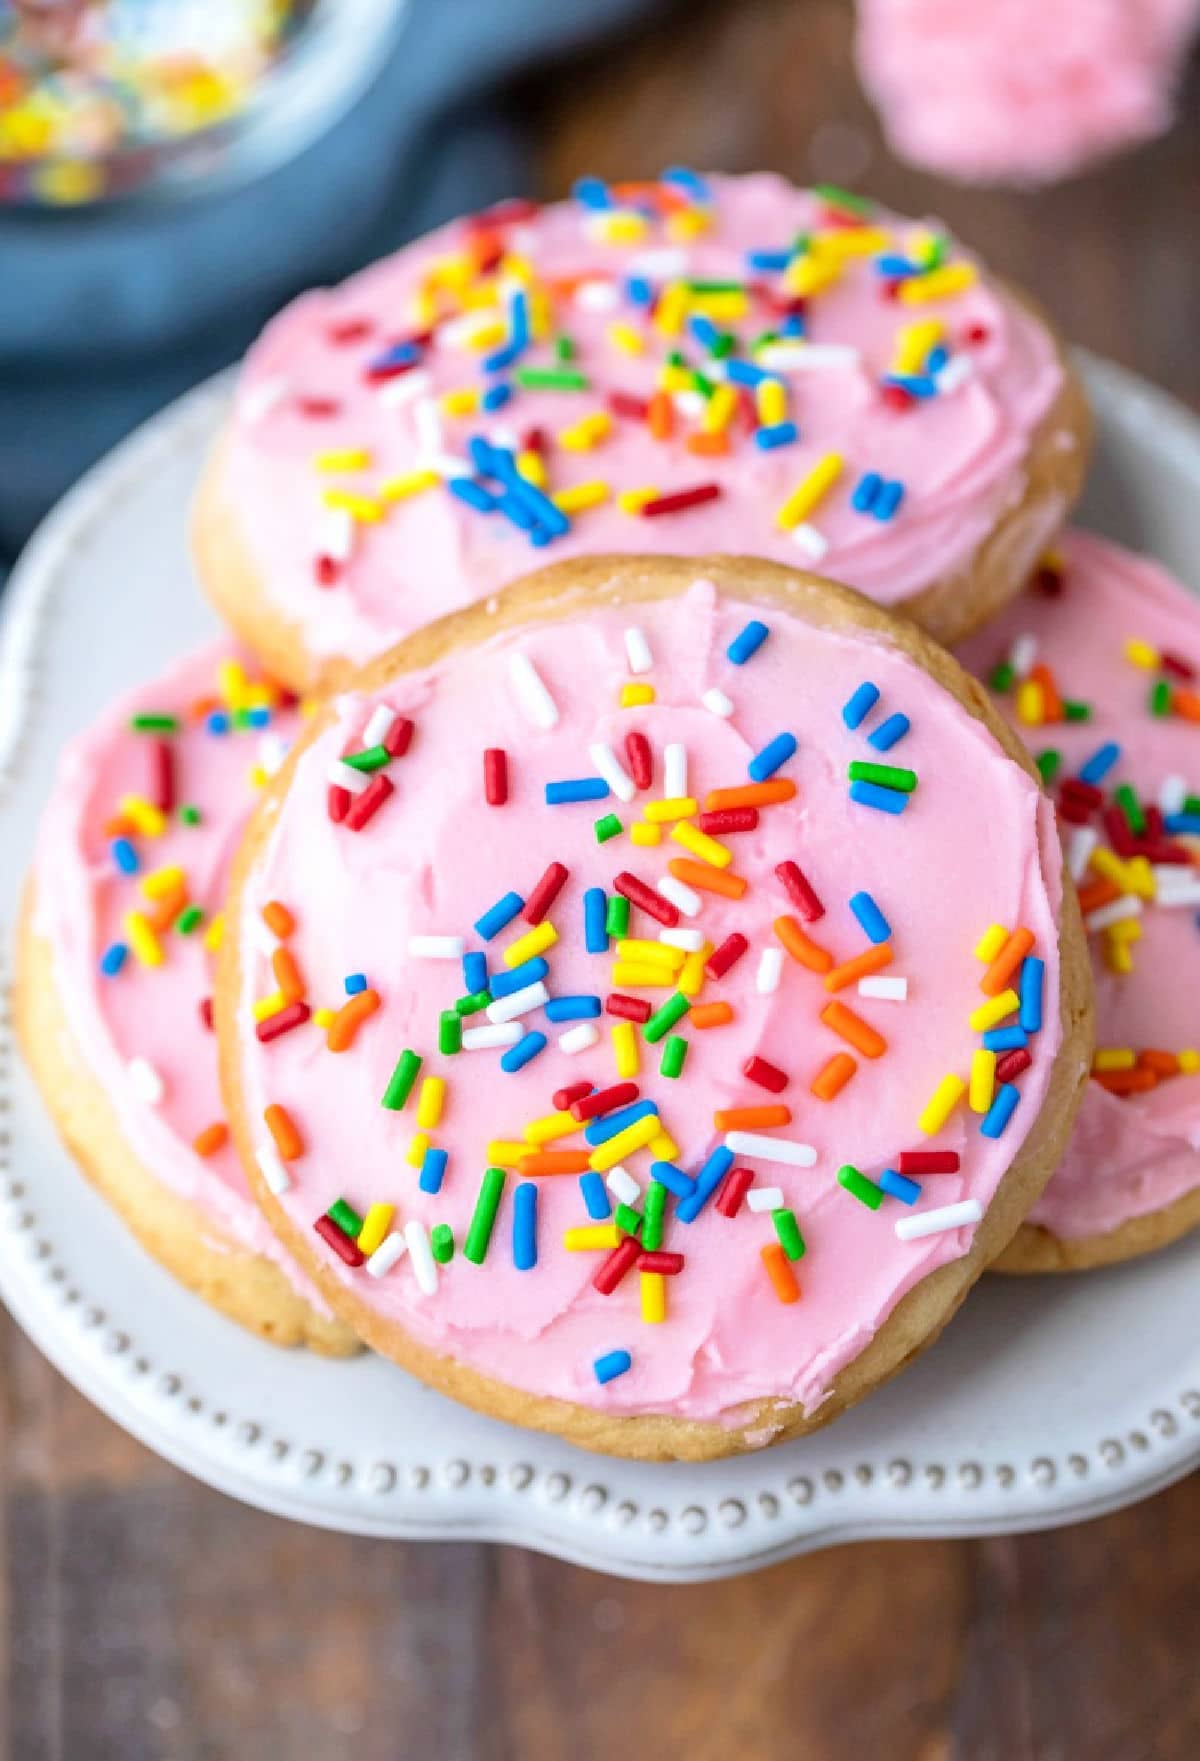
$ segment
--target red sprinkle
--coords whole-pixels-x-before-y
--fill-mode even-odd
[[[721,1182],[715,1201],[715,1207],[720,1213],[728,1218],[733,1218],[739,1212],[744,1198],[753,1183],[754,1175],[752,1170],[742,1167],[733,1167]]]
[[[649,405],[647,401],[634,395],[620,391],[613,391],[608,394],[607,403],[611,412],[617,416],[644,422],[648,414]]]
[[[915,408],[916,400],[913,394],[904,386],[890,382],[881,389],[881,401],[888,408],[898,413],[905,413]]]
[[[158,740],[153,743],[151,759],[152,769],[151,799],[156,807],[164,813],[170,813],[176,804],[175,770],[174,751],[167,741]]]
[[[963,331],[963,341],[967,344],[973,346],[980,346],[988,340],[990,335],[990,330],[984,323],[976,322],[966,326]]]
[[[960,1159],[957,1152],[941,1151],[914,1151],[900,1153],[897,1159],[897,1171],[902,1174],[917,1177],[924,1175],[947,1174],[957,1172],[960,1166]]]
[[[779,1093],[786,1087],[790,1079],[786,1072],[759,1056],[753,1055],[743,1064],[743,1073],[747,1079],[774,1093]]]
[[[758,808],[748,807],[715,810],[703,812],[698,816],[698,829],[707,834],[717,836],[750,831],[757,828],[759,821]]]
[[[255,1030],[257,1039],[263,1043],[268,1043],[307,1021],[311,1013],[308,1005],[301,1001],[295,1001],[276,1013],[257,1022]]]
[[[343,320],[330,326],[328,330],[329,339],[336,344],[346,344],[362,340],[371,334],[373,326],[368,319],[359,318]]]
[[[364,369],[363,378],[370,383],[379,383],[392,380],[413,370],[419,363],[415,360],[394,360],[379,362]]]
[[[365,1256],[362,1251],[352,1239],[328,1216],[323,1215],[314,1222],[314,1229],[346,1265],[353,1267],[363,1265]]]
[[[807,879],[794,861],[784,861],[776,866],[775,872],[800,915],[806,921],[815,921],[824,915],[824,907]]]
[[[724,976],[745,953],[749,945],[746,937],[739,932],[732,932],[714,951],[707,959],[704,969],[705,973],[710,979],[717,980]]]
[[[521,915],[531,926],[541,923],[568,878],[569,872],[565,865],[552,861],[534,888],[525,905]]]
[[[1160,657],[1160,665],[1162,670],[1169,675],[1184,682],[1192,682],[1196,677],[1196,669],[1187,661],[1172,653],[1163,651]]]
[[[323,587],[330,587],[336,584],[341,568],[335,559],[327,554],[321,554],[315,559],[314,570],[317,584]]]
[[[470,219],[468,226],[504,227],[521,223],[533,219],[540,211],[539,204],[531,199],[514,197],[501,200]]]
[[[358,831],[364,827],[394,791],[394,785],[383,772],[378,772],[372,778],[366,789],[360,794],[353,797],[346,814],[344,823],[349,830]]]
[[[410,718],[397,716],[382,743],[391,758],[401,757],[406,754],[410,746],[414,730],[414,723]]]
[[[341,407],[340,401],[332,398],[312,397],[303,397],[297,400],[297,409],[305,416],[315,418],[330,418],[339,414]]]
[[[1010,1082],[1031,1066],[1033,1061],[1030,1053],[1027,1048],[1017,1047],[998,1060],[995,1069],[996,1080],[1000,1082]]]
[[[672,1276],[677,1275],[683,1271],[685,1261],[683,1253],[659,1250],[644,1251],[639,1254],[637,1261],[637,1267],[640,1272],[649,1272]]]
[[[632,1081],[625,1081],[578,1098],[571,1103],[569,1109],[575,1119],[582,1123],[637,1100],[640,1094],[639,1084]]]
[[[327,809],[330,820],[335,823],[341,823],[346,817],[351,801],[350,791],[339,785],[330,785],[327,791]]]
[[[1137,841],[1131,831],[1124,813],[1119,806],[1111,805],[1105,809],[1101,817],[1103,825],[1118,856],[1126,859],[1137,853]]]
[[[483,761],[485,797],[488,804],[492,806],[504,805],[508,799],[508,777],[507,756],[504,749],[490,748],[484,750]]]
[[[620,993],[610,993],[606,999],[605,1006],[606,1013],[641,1024],[649,1020],[652,1010],[649,1000],[636,998]]]
[[[678,925],[680,915],[677,907],[628,871],[622,871],[615,876],[612,883],[616,891],[628,899],[632,905],[644,911],[665,927],[672,928]]]
[[[719,498],[722,492],[717,483],[707,483],[673,493],[642,504],[639,510],[640,517],[650,518],[682,511]]]
[[[601,1294],[608,1295],[612,1294],[625,1276],[633,1267],[642,1252],[637,1237],[627,1236],[603,1261],[593,1276],[592,1284]]]
[[[647,737],[639,732],[629,732],[625,738],[625,750],[635,785],[639,790],[648,788],[652,785],[653,772],[652,751]]]
[[[209,1031],[213,1031],[213,1005],[211,995],[201,998],[198,1007],[201,1020],[205,1028]]]
[[[556,1090],[552,1097],[552,1105],[556,1111],[568,1111],[574,1102],[591,1093],[594,1085],[584,1079],[564,1086]]]
[[[526,430],[520,437],[520,450],[525,451],[532,451],[544,456],[548,448],[548,438],[544,429],[539,426],[533,426]]]

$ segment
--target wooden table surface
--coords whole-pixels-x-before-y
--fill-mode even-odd
[[[642,1759],[685,1752],[695,1761],[1194,1761],[1200,1753],[1200,1480],[1192,1478],[1140,1507],[1088,1526],[1017,1540],[860,1545],[794,1562],[733,1583],[676,1589],[623,1584],[509,1548],[383,1544],[307,1531],[238,1506],[161,1463],[90,1408],[0,1316],[0,1761],[398,1761],[607,1761],[629,1744]],[[938,212],[1000,268],[1039,295],[1069,334],[1200,402],[1200,268],[1195,221],[1200,174],[1200,103],[1168,139],[1060,189],[1025,196],[957,190],[900,167],[887,153],[852,75],[849,12],[838,0],[692,0],[668,22],[516,96],[537,127],[543,194],[562,194],[583,170],[616,177],[649,173],[673,161],[860,183],[905,212]]]

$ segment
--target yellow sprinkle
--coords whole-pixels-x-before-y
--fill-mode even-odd
[[[663,1322],[666,1318],[666,1278],[662,1273],[642,1272],[640,1276],[640,1293],[641,1317],[644,1322],[654,1324]]]
[[[709,211],[701,208],[690,208],[676,211],[668,216],[666,224],[667,238],[673,242],[686,242],[710,231],[713,225],[713,217]]]
[[[659,389],[669,392],[694,392],[695,388],[693,376],[688,369],[668,363],[663,366],[658,377]]]
[[[803,478],[777,512],[776,523],[781,530],[790,531],[803,522],[838,480],[844,465],[843,456],[835,451],[824,455]]]
[[[760,382],[756,394],[756,406],[759,419],[762,424],[772,426],[785,421],[788,415],[788,403],[786,387],[779,379],[769,378]]]
[[[286,999],[281,991],[276,992],[255,1000],[252,1008],[253,1018],[257,1021],[265,1020],[276,1014],[286,1006]]]
[[[622,686],[620,696],[620,707],[628,708],[645,706],[655,701],[655,690],[653,685],[645,682],[629,683]]]
[[[966,1092],[967,1085],[960,1077],[951,1073],[942,1078],[918,1119],[918,1128],[926,1135],[936,1135],[942,1128]]]
[[[615,1023],[611,1029],[611,1038],[617,1075],[623,1079],[637,1077],[639,1070],[639,1043],[634,1024],[626,1019]]]
[[[1024,725],[1033,726],[1043,725],[1045,718],[1045,694],[1042,684],[1036,680],[1026,679],[1020,683],[1017,689],[1015,701],[1017,719]]]
[[[968,1023],[973,1032],[984,1032],[990,1030],[1019,1009],[1019,997],[1013,989],[1009,988],[996,996],[990,998],[970,1013]]]
[[[649,1141],[648,1147],[653,1158],[659,1160],[674,1161],[678,1159],[681,1153],[679,1146],[666,1130],[660,1127]]]
[[[1136,895],[1148,901],[1156,897],[1157,885],[1149,859],[1143,855],[1136,855],[1127,864],[1130,890]]]
[[[621,492],[617,498],[617,504],[621,511],[635,516],[647,502],[657,499],[660,492],[656,487],[642,487]]]
[[[383,518],[383,511],[379,502],[371,497],[339,489],[327,489],[322,492],[322,502],[328,508],[349,513],[354,519],[364,524],[376,524]]]
[[[262,789],[269,779],[268,773],[260,763],[250,767],[249,778],[251,787],[256,790]]]
[[[589,1160],[592,1171],[605,1172],[620,1163],[625,1157],[650,1144],[660,1133],[659,1120],[654,1116],[644,1116],[593,1150]]]
[[[652,823],[664,823],[692,817],[699,813],[699,802],[693,797],[676,797],[674,798],[663,798],[646,802],[643,807],[643,814],[646,821]]]
[[[842,264],[838,257],[831,253],[812,253],[793,259],[784,274],[784,286],[787,293],[800,297],[809,297],[822,291],[840,278],[842,271]]]
[[[534,1119],[526,1124],[523,1133],[527,1145],[540,1145],[579,1133],[582,1127],[569,1111],[562,1110]]]
[[[160,966],[164,960],[164,954],[159,938],[143,914],[137,911],[130,911],[125,914],[123,921],[126,937],[137,960],[144,966]]]
[[[503,953],[504,964],[510,969],[520,966],[526,960],[542,954],[558,941],[558,933],[551,922],[543,921],[532,928],[511,944]]]
[[[609,484],[598,480],[578,484],[555,493],[551,498],[555,505],[566,514],[579,513],[604,504],[609,499],[611,492]]]
[[[618,244],[641,242],[647,237],[648,223],[643,214],[630,210],[618,210],[591,215],[586,227],[592,236],[602,242]]]
[[[341,472],[367,469],[370,464],[370,453],[364,448],[324,450],[316,455],[313,462],[316,470],[326,472]]]
[[[524,450],[518,453],[516,462],[518,471],[523,479],[539,488],[544,488],[547,481],[546,467],[542,456],[534,450]]]
[[[428,1136],[423,1132],[417,1132],[412,1139],[405,1154],[406,1163],[415,1168],[420,1168],[429,1145]]]
[[[1137,1054],[1132,1048],[1097,1048],[1093,1058],[1092,1068],[1097,1071],[1116,1071],[1133,1069],[1137,1062]]]
[[[675,337],[681,334],[689,310],[690,292],[682,283],[669,283],[664,289],[656,307],[653,321],[656,329],[664,336]]]
[[[479,409],[479,390],[473,387],[461,387],[445,392],[439,400],[444,412],[453,416],[471,414]]]
[[[661,841],[662,835],[661,828],[657,825],[640,822],[634,822],[630,827],[630,837],[633,844],[640,847],[650,847],[658,845]]]
[[[898,299],[904,304],[915,305],[951,297],[967,290],[977,282],[978,272],[974,265],[969,263],[957,263],[943,266],[920,276],[908,278],[900,282],[897,292]]]
[[[140,796],[127,795],[120,798],[119,805],[119,813],[131,822],[140,834],[151,837],[161,836],[166,829],[167,821],[162,811]]]
[[[468,347],[478,352],[492,349],[505,341],[506,333],[504,326],[496,321],[480,325],[467,336]]]
[[[640,939],[623,939],[616,942],[615,957],[620,961],[642,962],[676,971],[682,965],[686,957],[685,951],[662,942]]]
[[[731,864],[733,853],[718,841],[682,819],[674,826],[670,835],[672,840],[688,850],[704,863],[722,870]]]
[[[445,1098],[446,1082],[444,1078],[433,1076],[428,1076],[423,1079],[419,1095],[416,1117],[417,1126],[426,1130],[435,1129],[440,1121]]]
[[[645,341],[641,334],[629,324],[621,322],[615,322],[609,325],[607,334],[613,345],[626,354],[634,355],[641,354],[645,348]]]
[[[523,1157],[531,1152],[529,1142],[509,1140],[492,1140],[487,1143],[486,1154],[488,1163],[508,1168],[516,1168]]]
[[[210,922],[204,934],[204,945],[206,950],[210,952],[218,951],[223,941],[224,929],[224,913],[218,913]]]
[[[973,1053],[970,1076],[969,1097],[969,1107],[973,1112],[984,1114],[990,1109],[994,1095],[997,1054],[981,1047]]]
[[[987,929],[974,948],[974,954],[977,960],[989,965],[993,962],[1009,939],[1009,931],[1003,924],[993,923]]]
[[[249,682],[241,665],[236,660],[226,659],[220,663],[217,670],[218,688],[223,699],[230,708],[235,710],[248,706]]]
[[[568,451],[587,451],[600,444],[612,432],[613,420],[607,411],[597,411],[581,418],[573,424],[558,431],[556,438],[558,444]]]
[[[879,227],[849,227],[817,231],[811,238],[811,249],[820,257],[844,260],[849,258],[875,255],[886,249],[890,243],[890,233]]]
[[[915,375],[921,371],[930,352],[943,338],[945,327],[941,319],[930,318],[912,322],[902,327],[898,334],[892,369],[895,374],[906,376]]]
[[[691,311],[717,322],[735,322],[747,316],[750,307],[746,295],[741,289],[727,292],[701,293],[693,292],[691,296]]]
[[[153,871],[144,876],[140,882],[140,890],[145,898],[158,900],[174,892],[181,886],[186,885],[186,877],[183,869],[178,865],[168,865]]]
[[[1139,918],[1128,918],[1109,925],[1104,932],[1105,936],[1115,943],[1134,943],[1142,939],[1143,927]]]
[[[357,1237],[357,1245],[362,1253],[369,1257],[382,1243],[390,1228],[395,1212],[395,1206],[385,1202],[374,1202],[368,1209]]]
[[[666,966],[627,962],[615,962],[611,970],[611,983],[618,989],[675,989],[673,973]]]
[[[739,401],[737,387],[728,383],[721,383],[714,391],[704,407],[701,426],[706,434],[719,434],[725,431],[737,410]]]
[[[516,252],[506,252],[501,262],[502,274],[513,277],[528,285],[535,280],[535,270],[531,259]]]
[[[585,1252],[610,1250],[618,1246],[622,1237],[616,1222],[572,1227],[563,1232],[563,1246],[569,1252]]]
[[[1181,1072],[1191,1074],[1200,1071],[1200,1050],[1186,1048],[1177,1054]]]
[[[704,966],[713,951],[713,944],[705,942],[700,950],[688,955],[678,975],[677,987],[683,995],[693,998],[699,994],[704,984],[706,977]]]
[[[1088,865],[1099,874],[1108,879],[1125,891],[1131,890],[1127,865],[1108,848],[1101,846],[1092,851]]]
[[[1128,975],[1134,971],[1134,963],[1132,949],[1127,942],[1106,937],[1104,947],[1104,958],[1107,969],[1117,975]]]
[[[387,480],[378,486],[376,493],[377,498],[380,502],[388,505],[406,499],[415,494],[438,485],[441,480],[436,472],[429,470],[417,470]]]
[[[244,701],[247,708],[253,709],[273,706],[277,696],[276,692],[266,683],[258,683],[251,685],[247,684],[244,694]]]
[[[328,1008],[319,1008],[312,1011],[312,1022],[319,1030],[325,1030],[331,1025],[334,1018],[334,1011]]]
[[[1124,655],[1132,664],[1146,670],[1156,670],[1160,663],[1160,652],[1150,644],[1138,638],[1129,638],[1124,645]]]
[[[551,333],[555,316],[554,308],[545,289],[539,287],[531,286],[529,290],[529,325],[531,337],[536,341],[545,340]]]

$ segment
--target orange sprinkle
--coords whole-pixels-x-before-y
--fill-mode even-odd
[[[135,834],[136,828],[128,817],[122,814],[116,814],[107,819],[103,825],[103,833],[106,838],[113,838]]]
[[[1159,1077],[1169,1077],[1179,1074],[1179,1060],[1175,1054],[1167,1051],[1150,1048],[1141,1051],[1138,1060],[1138,1066],[1152,1071]]]
[[[709,791],[705,803],[706,810],[713,811],[729,808],[754,806],[759,807],[780,803],[794,798],[797,791],[796,784],[788,779],[776,779],[763,782]]]
[[[1050,668],[1043,663],[1038,663],[1031,668],[1029,678],[1041,686],[1044,719],[1048,722],[1060,722],[1064,720],[1064,711],[1061,697],[1058,691],[1055,678]]]
[[[718,870],[706,864],[683,858],[670,859],[668,866],[672,875],[701,892],[707,892],[733,899],[740,899],[745,893],[749,884],[745,878],[729,870]]]
[[[1173,693],[1171,704],[1174,713],[1191,722],[1200,723],[1200,693],[1178,689]]]
[[[229,1134],[227,1125],[222,1121],[217,1121],[202,1130],[193,1141],[193,1149],[202,1157],[210,1157],[227,1144]]]
[[[708,456],[728,454],[730,448],[727,433],[701,433],[690,434],[685,441],[686,450],[692,454]]]
[[[270,931],[280,939],[286,939],[295,930],[295,921],[291,912],[280,901],[272,900],[262,907],[262,917]]]
[[[981,978],[980,987],[986,996],[996,996],[1005,990],[1026,956],[1033,948],[1035,941],[1033,933],[1026,928],[1020,928],[1013,931],[1005,945]]]
[[[1159,1078],[1153,1069],[1140,1067],[1130,1070],[1092,1072],[1092,1079],[1109,1092],[1119,1096],[1149,1091],[1157,1086]]]
[[[1122,896],[1120,890],[1113,881],[1106,878],[1096,880],[1079,889],[1078,898],[1081,912],[1085,916]]]
[[[800,1299],[800,1290],[791,1266],[779,1242],[770,1242],[760,1249],[761,1257],[777,1298],[784,1304],[793,1304]]]
[[[842,1090],[858,1070],[856,1060],[848,1054],[839,1052],[834,1054],[821,1069],[811,1084],[811,1093],[824,1101],[830,1101]]]
[[[699,1030],[704,1030],[726,1024],[734,1018],[733,1008],[727,1001],[719,1000],[711,1002],[693,1005],[688,1015],[688,1025]]]
[[[826,991],[835,992],[863,977],[884,969],[892,963],[894,956],[891,940],[874,946],[855,958],[836,967],[825,976]]]
[[[264,1119],[280,1155],[285,1161],[298,1159],[304,1152],[303,1139],[290,1115],[282,1105],[272,1103],[264,1109]]]
[[[151,906],[147,906],[144,914],[153,929],[160,932],[168,930],[173,924],[187,903],[188,896],[186,884],[180,882],[163,895]]]
[[[868,1058],[877,1058],[887,1050],[887,1041],[858,1015],[842,1003],[835,1001],[826,1006],[820,1017],[824,1024]]]
[[[773,920],[775,933],[787,952],[800,964],[813,972],[828,973],[833,966],[833,958],[828,950],[810,938],[795,918],[789,915],[784,915]]]
[[[280,947],[273,951],[271,959],[272,970],[278,989],[288,1003],[302,1000],[306,993],[305,981],[292,952],[288,948]]]
[[[760,1106],[747,1106],[718,1110],[713,1114],[714,1126],[719,1131],[750,1130],[789,1125],[792,1120],[791,1108],[783,1104],[765,1104]]]
[[[666,440],[672,435],[674,424],[674,412],[671,398],[666,392],[658,391],[650,399],[647,415],[647,419],[652,437],[657,440]]]
[[[380,997],[374,989],[369,988],[351,997],[335,1014],[327,1030],[327,1046],[330,1051],[339,1053],[351,1048],[359,1027],[380,1007]]]
[[[575,1174],[587,1172],[590,1164],[590,1151],[559,1151],[543,1150],[529,1152],[519,1159],[519,1170],[524,1176]]]

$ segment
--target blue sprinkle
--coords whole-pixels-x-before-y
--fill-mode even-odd
[[[767,451],[796,442],[800,436],[797,425],[791,420],[758,428],[754,435],[755,444],[761,450]]]
[[[474,923],[474,930],[486,941],[490,941],[503,931],[524,908],[524,899],[515,892],[509,892],[502,897]]]
[[[461,501],[481,512],[493,512],[498,506],[497,498],[481,484],[469,477],[455,477],[447,480],[447,488]]]
[[[1165,816],[1164,821],[1164,830],[1171,835],[1200,835],[1200,814],[1181,812]]]
[[[610,793],[609,784],[601,777],[578,778],[546,783],[545,788],[545,805],[554,805],[606,799]]]
[[[919,273],[919,266],[905,257],[893,254],[882,254],[875,259],[876,270],[890,280],[910,277]]]
[[[980,1128],[982,1135],[991,1139],[998,1138],[1006,1127],[1020,1099],[1020,1091],[1015,1085],[1005,1083],[997,1087],[991,1106],[981,1122]]]
[[[100,960],[100,970],[106,976],[115,976],[121,969],[125,962],[128,955],[128,947],[125,943],[115,942],[106,948]]]
[[[527,505],[507,490],[500,498],[498,504],[498,511],[521,531],[531,534],[538,530],[537,518]]]
[[[593,1368],[596,1379],[601,1386],[629,1371],[632,1365],[631,1355],[627,1350],[615,1349],[594,1360]]]
[[[1024,1048],[1027,1043],[1027,1034],[1021,1026],[1014,1025],[987,1030],[982,1037],[982,1048],[999,1053]]]
[[[1090,785],[1097,785],[1103,780],[1118,762],[1121,756],[1121,748],[1116,742],[1107,742],[1096,750],[1087,760],[1078,772],[1079,779]]]
[[[650,1170],[651,1178],[681,1199],[692,1197],[696,1190],[696,1182],[682,1170],[671,1162],[659,1160],[652,1162]]]
[[[514,968],[498,972],[490,977],[488,987],[494,1001],[515,993],[530,985],[545,979],[549,973],[549,966],[542,956],[534,956]]]
[[[753,782],[763,782],[775,774],[797,751],[797,741],[793,734],[785,732],[776,736],[748,762],[748,774]]]
[[[1019,983],[1020,1008],[1019,1019],[1020,1026],[1027,1033],[1035,1033],[1041,1029],[1043,1018],[1044,961],[1030,954],[1023,961]]]
[[[728,358],[725,363],[725,375],[728,382],[750,386],[756,386],[773,376],[764,369],[754,363],[736,358]]]
[[[111,842],[111,853],[116,866],[122,873],[130,875],[138,871],[140,864],[136,849],[128,838],[118,837]]]
[[[897,816],[904,812],[911,798],[909,794],[885,786],[859,780],[850,784],[849,794],[852,801]]]
[[[505,371],[518,359],[522,351],[520,346],[511,342],[484,358],[482,362],[483,371],[490,374]]]
[[[523,1038],[504,1052],[500,1060],[501,1069],[508,1073],[516,1073],[522,1069],[546,1048],[547,1042],[546,1036],[538,1031],[528,1031]]]
[[[601,179],[594,177],[585,177],[577,180],[572,191],[573,198],[582,205],[594,211],[601,212],[611,209],[614,205],[606,185]]]
[[[746,266],[752,271],[769,273],[785,271],[793,258],[790,250],[769,250],[762,249],[746,252]]]
[[[419,1178],[419,1187],[422,1192],[437,1195],[441,1189],[448,1159],[448,1152],[444,1149],[429,1146],[424,1153]]]
[[[604,888],[592,887],[584,892],[584,913],[585,947],[588,953],[607,953],[608,939],[606,927],[607,901]]]
[[[468,451],[477,472],[483,476],[496,475],[498,470],[497,460],[499,451],[483,435],[472,435],[468,440]]]
[[[523,288],[518,287],[513,291],[509,306],[510,328],[510,346],[523,350],[529,340],[529,312],[528,295]]]
[[[536,1182],[524,1181],[515,1187],[514,1196],[512,1246],[514,1267],[519,1271],[533,1270],[537,1263],[537,1214],[538,1192]]]
[[[390,346],[368,363],[368,370],[376,370],[394,366],[414,364],[420,357],[420,352],[416,345],[410,341],[401,341]]]
[[[770,629],[759,620],[751,619],[727,646],[727,658],[735,665],[743,665],[754,655],[767,639]]]
[[[877,472],[871,471],[861,477],[854,489],[851,500],[852,509],[863,514],[871,511],[877,495],[883,487],[883,479]]]
[[[488,988],[489,977],[486,955],[479,951],[469,951],[463,955],[462,966],[464,989],[469,996]]]
[[[366,976],[362,973],[347,974],[343,982],[346,995],[351,996],[359,994],[368,988]]]
[[[223,711],[214,711],[207,716],[205,725],[208,732],[215,735],[225,735],[230,731],[231,723],[229,715]]]
[[[632,304],[648,309],[654,304],[655,292],[651,283],[645,276],[629,276],[625,283],[625,296]]]
[[[598,996],[580,994],[556,997],[549,1000],[545,1006],[545,1012],[548,1019],[553,1022],[591,1019],[599,1017],[601,1013],[601,1002]]]
[[[884,483],[875,496],[870,512],[879,522],[886,522],[894,516],[903,500],[904,486],[902,482],[893,480]]]
[[[702,315],[694,315],[688,319],[688,327],[693,338],[704,348],[710,351],[719,343],[720,333],[711,320]]]
[[[593,1170],[580,1176],[580,1188],[589,1217],[595,1221],[607,1220],[612,1214],[611,1202],[602,1177]]]
[[[570,521],[543,492],[523,478],[517,468],[514,454],[507,448],[491,448],[491,471],[505,484],[511,495],[528,509],[546,535],[542,542],[570,531]]]
[[[878,1184],[883,1192],[898,1199],[908,1205],[913,1204],[921,1194],[922,1188],[918,1183],[900,1174],[894,1170],[889,1168],[884,1170],[879,1177]]]
[[[883,381],[885,385],[898,387],[915,399],[921,400],[930,399],[937,395],[937,387],[933,379],[926,374],[912,375],[889,374],[885,376]]]
[[[252,708],[247,711],[247,720],[250,726],[256,729],[262,729],[269,725],[271,717],[271,710],[264,706]]]
[[[798,313],[790,313],[784,319],[780,327],[780,335],[784,338],[792,338],[803,337],[806,333],[805,321],[802,315]]]
[[[888,921],[871,895],[863,890],[850,897],[849,903],[852,911],[869,940],[876,945],[885,942],[891,937],[892,932]]]
[[[695,1189],[691,1195],[683,1199],[676,1208],[677,1221],[690,1224],[707,1204],[734,1163],[734,1153],[726,1146],[720,1145],[711,1153],[695,1177]]]
[[[876,729],[867,736],[868,744],[877,751],[888,751],[907,734],[911,725],[908,717],[899,712],[890,716]]]
[[[855,690],[842,709],[842,718],[846,727],[851,730],[856,730],[862,723],[878,701],[880,694],[878,687],[870,681],[864,681]]]
[[[642,1099],[591,1121],[585,1126],[584,1135],[589,1146],[595,1147],[609,1140],[634,1123],[649,1115],[658,1115],[658,1104],[649,1099]]]
[[[511,385],[506,382],[498,382],[488,387],[480,401],[482,410],[489,412],[497,410],[505,406],[511,399],[513,394]]]
[[[709,187],[696,171],[684,166],[675,166],[663,171],[659,180],[663,183],[675,185],[686,192],[695,201],[702,204],[711,203],[712,197]]]
[[[941,344],[937,344],[928,354],[925,364],[925,371],[932,375],[937,375],[948,363],[950,358],[948,350]]]

